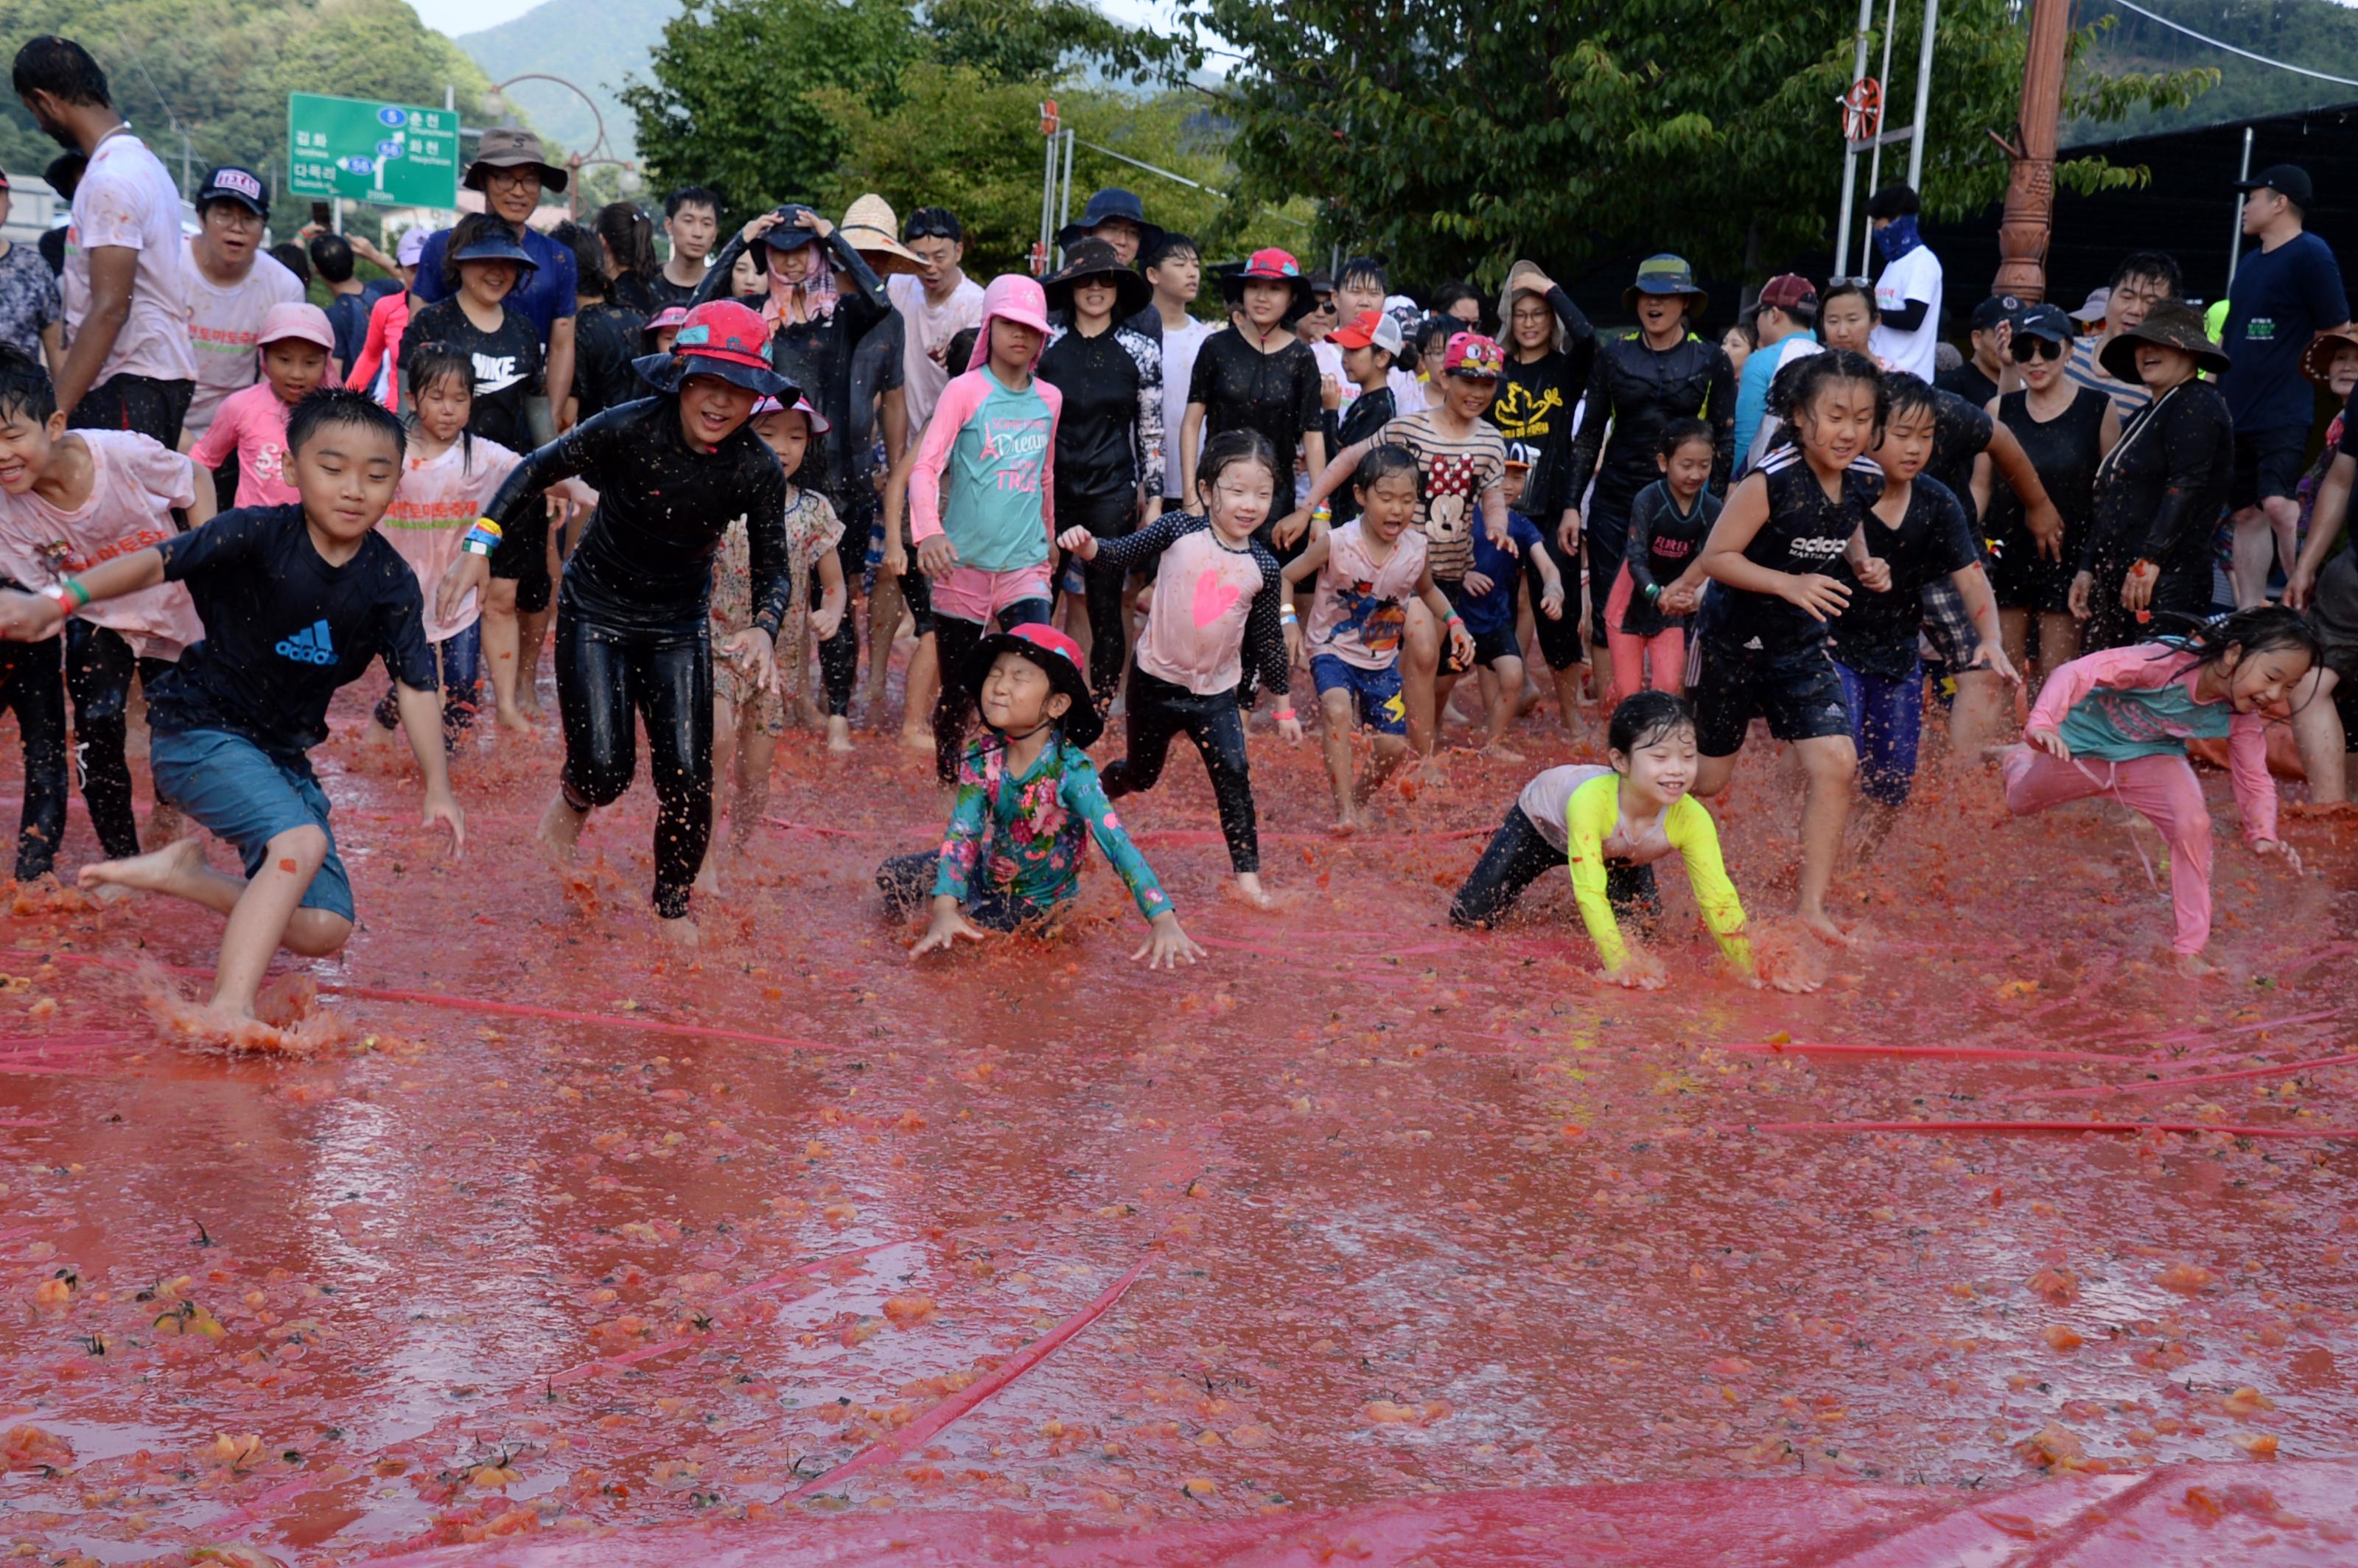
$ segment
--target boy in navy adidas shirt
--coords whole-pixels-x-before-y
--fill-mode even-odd
[[[382,656],[395,669],[401,721],[425,780],[424,824],[447,823],[455,853],[463,847],[463,822],[446,777],[436,663],[424,636],[421,595],[414,571],[375,528],[396,492],[406,441],[399,420],[365,395],[334,387],[313,392],[290,412],[287,459],[301,504],[235,509],[192,531],[105,563],[39,594],[0,592],[0,637],[24,642],[49,637],[81,606],[175,580],[187,583],[207,633],[149,690],[150,763],[158,795],[240,850],[243,878],[211,871],[194,837],[146,855],[82,867],[83,886],[112,884],[184,898],[227,915],[211,1005],[232,1020],[250,1021],[265,967],[276,947],[316,957],[340,949],[353,926],[352,890],[329,827],[329,806],[306,754],[326,738],[330,698]]]

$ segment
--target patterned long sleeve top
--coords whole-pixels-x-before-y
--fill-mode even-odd
[[[1084,836],[1092,837],[1130,891],[1142,916],[1151,919],[1173,910],[1168,895],[1122,826],[1086,752],[1057,738],[1022,775],[1009,773],[1004,742],[994,737],[971,741],[959,766],[956,804],[941,847],[934,894],[966,902],[978,885],[1001,890],[1012,898],[1045,911],[1076,898]]]

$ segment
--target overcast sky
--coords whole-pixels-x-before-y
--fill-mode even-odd
[[[452,36],[493,27],[532,9],[541,0],[410,0],[427,25]],[[1168,0],[1094,0],[1100,9],[1118,20],[1134,25],[1159,24],[1166,26],[1176,6]]]

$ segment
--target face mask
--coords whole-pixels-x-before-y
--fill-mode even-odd
[[[1896,261],[1922,244],[1918,230],[1918,218],[1911,214],[1894,219],[1885,227],[1876,232],[1877,243],[1887,262]]]

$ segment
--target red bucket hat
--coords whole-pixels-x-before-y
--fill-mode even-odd
[[[1303,276],[1296,259],[1285,250],[1271,247],[1253,252],[1240,268],[1221,272],[1220,284],[1224,297],[1231,306],[1240,301],[1247,283],[1256,281],[1290,284],[1294,297],[1283,318],[1288,323],[1308,311],[1315,303],[1314,292],[1309,279]]]
[[[633,362],[640,375],[661,391],[675,391],[688,376],[711,373],[754,393],[784,400],[800,395],[796,388],[771,366],[768,328],[757,312],[736,300],[711,300],[689,310],[668,352],[645,355]]]

